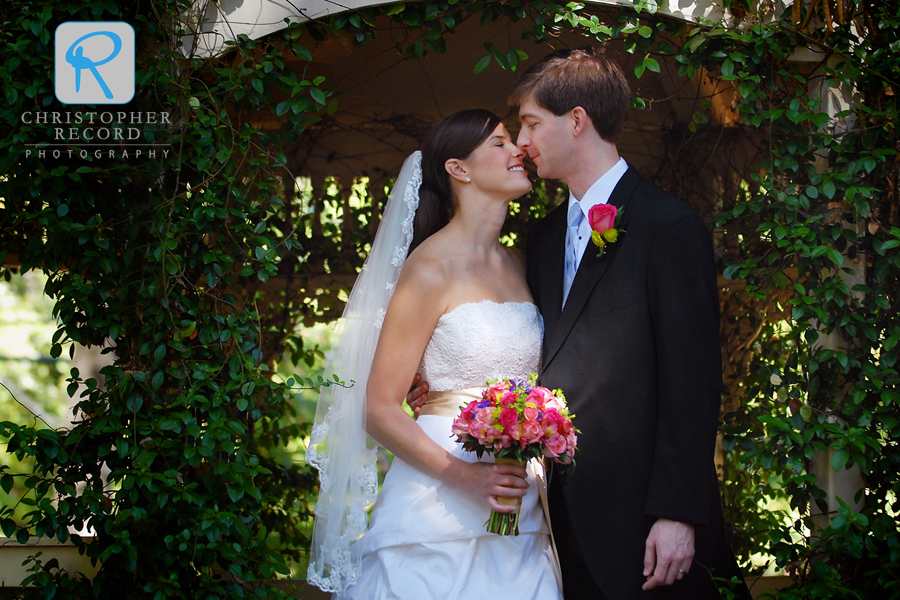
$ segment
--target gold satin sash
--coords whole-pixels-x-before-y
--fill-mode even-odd
[[[485,388],[476,387],[457,390],[433,392],[428,392],[428,399],[420,411],[420,415],[430,415],[454,418],[458,416],[461,412],[463,407],[467,406],[472,400],[481,400],[483,392]]]

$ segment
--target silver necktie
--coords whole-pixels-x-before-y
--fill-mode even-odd
[[[565,304],[575,277],[576,269],[576,259],[577,243],[579,232],[579,228],[584,216],[578,201],[573,201],[570,206],[568,213],[568,224],[566,236],[565,255],[565,265],[563,299],[563,307]]]

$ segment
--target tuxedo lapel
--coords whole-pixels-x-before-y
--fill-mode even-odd
[[[621,244],[615,243],[608,246],[602,257],[597,256],[599,251],[595,245],[589,242],[575,276],[565,307],[560,312],[556,312],[559,316],[552,329],[546,326],[547,315],[545,315],[545,336],[543,366],[545,370],[561,347],[582,311],[591,293],[606,272]],[[609,199],[609,204],[616,206],[620,211],[624,209],[635,188],[640,180],[640,176],[634,168],[629,167],[616,186]],[[555,289],[558,298],[556,306],[562,306],[562,262],[565,258],[561,258],[556,267],[559,276],[549,277],[548,281],[559,282]],[[627,232],[628,214],[626,210],[622,215],[621,228]],[[563,241],[557,244],[563,249],[561,255],[564,255],[564,245],[565,227],[563,227]]]
[[[547,216],[548,224],[545,242],[541,251],[540,260],[540,269],[544,276],[540,291],[540,303],[545,329],[543,349],[543,354],[547,356],[548,344],[559,320],[562,307],[562,294],[564,271],[565,249],[565,240],[567,220],[567,202],[563,202]]]

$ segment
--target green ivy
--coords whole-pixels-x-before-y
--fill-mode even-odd
[[[11,519],[13,506],[0,509],[2,533],[24,539],[30,535],[69,539],[103,567],[92,581],[62,572],[55,563],[36,560],[26,582],[44,589],[45,597],[83,597],[214,598],[269,597],[277,593],[263,581],[286,571],[284,556],[267,542],[272,507],[293,493],[280,487],[284,479],[308,477],[307,469],[286,470],[266,459],[278,435],[302,435],[302,428],[271,425],[290,415],[291,382],[274,382],[261,350],[260,314],[242,289],[273,276],[291,239],[272,230],[267,221],[282,205],[275,169],[284,162],[265,137],[240,115],[256,110],[280,110],[272,103],[273,89],[291,97],[288,124],[298,131],[316,119],[332,92],[318,79],[305,79],[284,68],[281,43],[260,48],[247,38],[233,44],[237,62],[184,60],[174,42],[185,32],[172,29],[173,17],[186,6],[162,0],[142,7],[117,2],[11,3],[1,8],[0,42],[10,57],[0,76],[7,103],[2,110],[3,259],[17,254],[21,272],[39,268],[50,276],[45,292],[55,300],[54,316],[61,322],[50,354],[59,357],[66,344],[105,345],[115,351],[115,364],[104,369],[105,387],[72,369],[69,392],[79,395],[71,429],[53,430],[4,422],[0,429],[11,453],[35,463],[24,484],[33,492],[20,501],[32,509],[20,526]],[[49,138],[46,126],[20,120],[23,112],[65,110],[53,97],[50,38],[59,22],[121,20],[131,23],[147,50],[137,65],[138,94],[126,110],[170,113],[172,128],[145,128],[146,140],[171,146],[168,154],[133,162],[24,156],[25,144]],[[87,528],[96,535],[89,543],[68,531]],[[310,53],[294,40],[282,42],[302,57]],[[14,475],[6,473],[0,481],[7,490]]]

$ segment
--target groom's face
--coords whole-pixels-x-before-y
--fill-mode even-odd
[[[530,95],[521,103],[519,111],[521,127],[516,144],[529,155],[537,168],[538,177],[548,179],[566,179],[566,166],[569,162],[569,149],[572,137],[569,132],[567,115],[558,116],[539,106]]]

